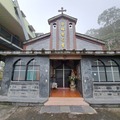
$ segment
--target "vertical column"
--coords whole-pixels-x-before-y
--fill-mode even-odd
[[[59,50],[59,21],[57,21],[57,27],[56,40],[56,49]]]
[[[66,48],[65,47],[65,23],[63,22],[61,22],[61,29],[60,27],[61,31],[61,42],[60,40],[61,44],[62,49]]]
[[[63,66],[63,88],[65,88],[65,72],[64,63]]]

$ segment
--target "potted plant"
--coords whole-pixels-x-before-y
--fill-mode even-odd
[[[75,85],[77,78],[75,74],[73,69],[71,72],[71,76],[69,76],[70,86],[70,88],[73,92],[76,88],[76,83]]]

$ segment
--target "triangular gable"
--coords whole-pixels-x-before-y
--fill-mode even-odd
[[[76,25],[77,20],[78,19],[65,14],[61,14],[56,16],[55,16],[49,19],[48,22],[49,24],[54,21],[63,17],[64,18],[68,19],[74,22],[75,22]]]

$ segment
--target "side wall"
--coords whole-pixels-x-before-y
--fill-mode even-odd
[[[107,81],[101,82],[103,81],[98,82],[94,82],[93,80],[92,73],[92,61],[98,60],[98,59],[103,61],[105,63],[107,61],[114,60],[118,63],[119,67],[119,71],[120,69],[120,57],[106,56],[97,57],[93,56],[87,57],[88,56],[83,56],[81,61],[81,65],[82,79],[83,97],[87,99],[88,98],[96,98],[94,99],[99,98],[105,99],[112,98],[120,98],[120,82],[116,82],[112,81],[113,82],[108,81],[107,83]]]
[[[4,76],[2,81],[2,85],[0,93],[2,95],[7,96],[13,99],[13,98],[17,100],[20,99],[22,100],[20,102],[27,102],[27,100],[29,101],[34,98],[36,101],[38,98],[39,103],[40,101],[41,103],[40,98],[48,98],[49,96],[49,58],[46,56],[29,57],[25,56],[26,57],[19,56],[21,57],[7,57],[5,61],[5,65]],[[26,64],[33,58],[36,60],[38,65],[40,65],[40,80],[38,81],[13,81],[11,80],[13,71],[13,64],[19,59],[23,60]],[[24,101],[24,98],[26,98],[26,100]]]

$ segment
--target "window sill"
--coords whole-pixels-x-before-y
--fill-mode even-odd
[[[120,86],[120,82],[93,82],[94,86],[96,84],[104,84],[102,85],[106,84],[110,85],[109,84],[111,85],[112,84],[116,85],[114,84],[118,85],[119,84]]]

